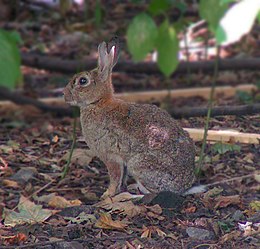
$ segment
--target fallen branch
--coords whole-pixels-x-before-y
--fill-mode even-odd
[[[0,87],[0,98],[8,100],[18,105],[30,105],[34,106],[43,111],[55,113],[58,115],[67,116],[65,115],[72,116],[72,109],[58,106],[56,105],[51,105],[42,101],[37,100],[29,97],[24,96],[18,93],[10,91],[10,90],[4,87]],[[9,101],[9,105],[10,107],[10,103]],[[5,104],[4,104],[5,106],[7,105]],[[0,105],[1,107],[1,103]]]
[[[29,53],[22,53],[22,64],[28,66],[41,69],[45,69],[51,71],[58,71],[64,73],[74,73],[86,70],[90,70],[96,67],[97,63],[97,59],[81,60],[80,61],[74,60],[65,60],[58,57],[54,57],[46,55],[42,55]],[[129,73],[136,73],[157,74],[161,74],[161,73],[156,63],[152,62],[142,62],[136,63],[129,61],[122,61],[115,66],[114,70]],[[247,58],[239,59],[224,59],[219,61],[219,70],[260,70],[260,58]],[[183,73],[187,73],[188,67],[191,73],[200,72],[209,72],[213,71],[214,67],[214,61],[199,61],[195,62],[181,62],[174,74]]]
[[[73,116],[73,109],[66,105],[63,98],[48,98],[36,100],[11,91],[4,87],[0,87],[0,98],[5,99],[10,101],[0,101],[0,108],[2,107],[12,109],[16,109],[19,107],[12,104],[12,102],[18,105],[32,105],[43,111],[55,113],[59,116]],[[213,107],[211,116],[239,115],[252,115],[260,113],[260,102],[255,104],[237,106],[233,106]],[[169,93],[166,89],[161,91],[152,91],[142,92],[126,93],[116,94],[117,97],[124,100],[132,102],[136,102],[140,101],[144,102],[155,101],[162,101]],[[181,108],[173,108],[172,110],[168,110],[171,115],[176,118],[186,117],[190,117],[207,116],[207,108],[203,107],[197,107],[193,108],[187,107]],[[192,89],[188,89],[172,90],[170,94],[171,98],[182,97],[187,97],[194,96],[194,93],[202,97],[208,97],[208,92],[211,88],[196,88],[196,90]],[[224,94],[224,96],[230,96],[236,92],[234,87],[221,87],[216,89],[216,96],[220,94]],[[249,90],[252,89],[252,85],[244,85],[239,87],[239,89]]]
[[[256,103],[256,104],[243,105],[237,106],[229,106],[213,107],[211,113],[211,117],[220,116],[234,115],[236,116],[249,115],[253,115],[259,113],[260,113],[260,103]],[[203,117],[207,115],[207,108],[203,107],[188,108],[184,107],[185,108],[175,108],[167,111],[174,117],[177,118],[198,117]]]
[[[260,134],[248,133],[243,133],[235,131],[221,130],[209,130],[207,136],[207,141],[213,142],[234,143],[256,144],[260,144]],[[204,129],[186,128],[184,128],[190,135],[193,140],[196,141],[201,141],[203,138],[204,133]]]

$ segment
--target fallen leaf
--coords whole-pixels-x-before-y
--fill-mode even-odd
[[[147,216],[151,218],[155,218],[162,221],[163,219],[164,221],[165,217],[161,216],[162,212],[162,207],[161,209],[160,205],[157,204],[153,206],[146,206],[147,210],[150,210],[147,212]]]
[[[256,200],[256,201],[249,202],[251,203],[249,205],[251,209],[256,212],[259,211],[260,211],[260,201]]]
[[[220,188],[216,187],[213,187],[215,188],[211,189],[205,193],[203,195],[203,199],[207,199],[211,197],[214,197],[218,195],[222,192],[223,192],[223,189],[219,187]]]
[[[241,204],[241,200],[239,195],[236,195],[232,196],[220,196],[218,197],[214,200],[216,203],[214,207],[215,209],[220,208],[226,207],[230,205],[237,205]]]
[[[52,139],[53,144],[54,143],[57,143],[59,139],[59,138],[56,134]]]
[[[23,233],[18,233],[18,234],[11,236],[1,236],[1,238],[4,242],[7,245],[11,245],[20,244],[20,242],[23,242],[27,240],[27,236]]]
[[[260,183],[260,174],[255,174],[254,177],[255,180],[259,183]]]
[[[237,231],[233,231],[230,233],[228,233],[221,237],[220,242],[221,240],[221,244],[225,243],[227,241],[232,241],[232,240],[237,238],[240,237],[241,233],[242,232]]]
[[[13,154],[13,148],[9,146],[5,145],[0,145],[0,150],[2,153],[9,154]]]
[[[157,236],[164,237],[166,236],[166,233],[162,231],[162,230],[155,226],[151,226],[145,227],[147,226],[143,225],[142,234],[141,233],[141,238],[151,238],[152,236],[152,234],[156,233],[159,235]]]
[[[84,222],[86,222],[87,225],[93,224],[96,222],[96,218],[95,215],[91,214],[86,214],[85,212],[81,212],[77,217],[62,217],[66,220],[68,220],[72,222],[73,223],[80,224]]]
[[[42,202],[46,203],[50,206],[56,208],[64,208],[68,207],[81,205],[82,203],[81,201],[77,199],[75,200],[68,200],[65,198],[61,196],[56,196],[56,194],[54,193],[52,193],[48,195],[39,196],[41,197],[35,196],[34,199],[40,202]]]
[[[4,225],[14,227],[15,225],[28,223],[29,224],[39,223],[44,221],[50,217],[53,213],[52,210],[44,209],[43,210],[42,205],[36,205],[25,197],[21,196],[18,206],[19,213],[12,210],[6,209],[4,209]]]
[[[95,204],[94,206],[102,208],[107,210],[111,212],[117,212],[122,213],[130,217],[133,217],[142,213],[145,213],[147,210],[145,206],[141,205],[135,205],[131,200],[133,199],[133,195],[129,193],[125,192],[117,195],[111,198],[109,197],[102,201]]]
[[[12,188],[19,188],[19,186],[17,182],[12,180],[4,179],[2,182],[4,186]]]
[[[182,210],[183,213],[190,214],[195,212],[197,208],[195,207],[197,206],[190,206],[192,207],[188,207]]]
[[[92,160],[93,156],[88,152],[90,150],[78,148],[76,149],[74,149],[71,160],[71,163],[74,163],[79,165],[82,166],[88,165]],[[61,160],[65,160],[67,161],[69,157],[70,151],[68,151],[61,159]]]
[[[95,224],[96,227],[98,228],[114,230],[124,230],[127,226],[127,224],[122,222],[123,221],[116,221],[112,220],[111,215],[107,213],[102,213],[100,216],[100,217]]]
[[[155,204],[157,205],[150,206],[146,206],[147,209],[154,213],[159,215],[162,214],[162,209],[159,204]]]
[[[73,206],[77,206],[82,204],[80,200],[68,200],[61,196],[53,196],[48,203],[49,206],[56,208],[64,208]]]

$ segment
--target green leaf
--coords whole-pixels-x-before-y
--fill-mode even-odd
[[[17,32],[8,32],[4,30],[0,29],[0,85],[5,86],[10,88],[14,88],[16,84],[21,78],[22,77],[20,69],[21,59],[19,50],[17,46],[17,42],[21,42],[21,38]]]
[[[249,93],[245,91],[238,90],[236,93],[236,94],[240,101],[244,103],[244,104],[248,104],[253,103],[253,98],[252,94]]]
[[[130,24],[127,31],[127,42],[129,50],[132,55],[134,60],[137,61],[143,59],[149,51],[150,52],[154,47],[154,46],[157,36],[158,33],[157,28],[153,20],[150,16],[145,13],[141,13],[134,18]]]
[[[257,19],[259,25],[260,23],[260,12],[258,12]]]
[[[102,12],[101,7],[100,0],[96,0],[95,10],[94,12],[95,16],[95,20],[96,26],[100,26],[102,19]]]
[[[241,146],[240,145],[232,144],[223,143],[219,142],[220,143],[215,143],[211,148],[212,152],[214,152],[220,154],[225,154],[227,152],[232,152],[236,151],[240,152],[241,148]]]
[[[242,0],[231,7],[226,13],[221,20],[217,28],[216,33],[217,43],[223,45],[227,45],[239,41],[243,35],[247,34],[251,29],[260,10],[260,1],[250,0]],[[223,37],[223,33],[225,33],[225,37]]]
[[[169,9],[170,5],[169,1],[167,0],[159,0],[161,1],[156,0],[152,0],[150,3],[150,5],[148,7],[148,11],[153,15],[157,15],[163,13],[167,10]]]
[[[227,1],[222,1],[222,3],[218,0],[200,0],[199,8],[199,12],[200,16],[208,22],[210,30],[213,32],[215,32],[218,26],[220,20],[223,16],[228,7],[228,5]]]
[[[179,47],[177,35],[173,27],[169,25],[169,23],[166,19],[161,25],[159,29],[159,32],[156,46],[158,51],[158,65],[160,69],[166,76],[170,76],[176,68],[178,64],[178,55]]]

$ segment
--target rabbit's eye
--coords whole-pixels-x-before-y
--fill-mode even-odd
[[[86,86],[89,82],[88,78],[84,77],[81,77],[78,82],[79,82],[79,85],[84,86]]]

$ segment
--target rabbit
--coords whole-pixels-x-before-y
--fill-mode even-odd
[[[163,191],[170,191],[181,194],[191,187],[195,179],[195,149],[193,141],[187,132],[181,128],[179,124],[165,111],[154,105],[146,104],[128,103],[115,97],[111,78],[112,70],[118,60],[119,50],[119,43],[117,39],[112,39],[109,43],[103,42],[98,46],[98,64],[97,68],[91,71],[78,73],[71,80],[64,89],[64,94],[65,102],[71,105],[75,105],[80,107],[80,120],[84,138],[89,148],[89,154],[100,158],[106,165],[110,179],[109,187],[101,198],[111,197],[125,190],[126,190],[126,180],[129,175],[134,178],[143,193],[157,193]]]

